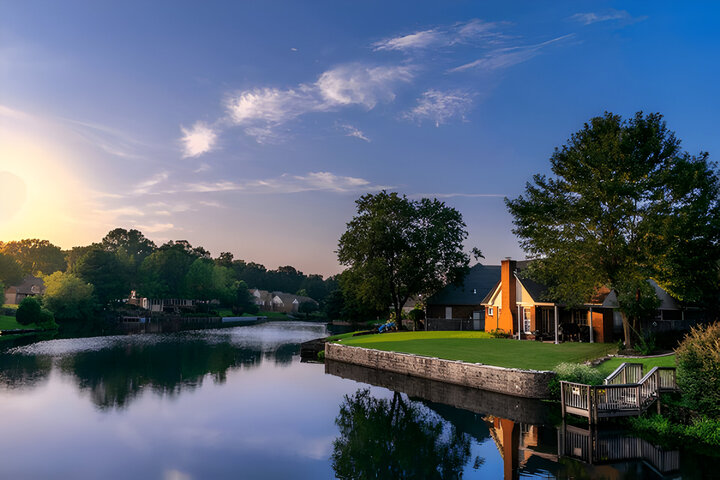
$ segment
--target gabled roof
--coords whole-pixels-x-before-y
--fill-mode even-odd
[[[480,304],[487,293],[493,289],[500,279],[501,266],[491,265],[485,265],[477,264],[471,268],[465,277],[462,284],[458,286],[454,285],[448,285],[435,294],[428,298],[427,305],[476,305]]]
[[[15,293],[29,295],[40,294],[44,293],[45,287],[42,278],[37,277],[32,275],[27,275],[19,285],[9,287],[15,290],[9,293]]]

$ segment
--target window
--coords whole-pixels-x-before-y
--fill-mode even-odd
[[[493,316],[493,307],[491,306],[487,308],[488,314],[489,316]]]
[[[529,333],[531,332],[531,309],[527,307],[523,307],[523,324],[524,332]]]
[[[473,294],[477,294],[477,289],[473,289]]]
[[[582,310],[573,310],[572,315],[572,323],[578,324],[579,325],[583,325],[587,326],[588,324],[588,311]]]

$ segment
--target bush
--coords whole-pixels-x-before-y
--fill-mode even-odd
[[[635,347],[635,351],[641,355],[646,356],[652,354],[656,349],[656,335],[653,333],[645,333],[644,335],[640,336],[639,340]]]
[[[499,329],[495,329],[488,332],[491,336],[493,338],[509,338],[512,336],[511,334],[506,332],[502,329],[497,328]]]
[[[710,445],[715,447],[720,446],[720,420],[703,416],[693,419],[690,424],[686,425],[674,423],[669,419],[661,415],[653,415],[649,417],[641,417],[629,419],[630,424],[635,431],[646,434],[670,444],[681,444],[689,442],[695,445],[700,444]]]
[[[688,407],[714,417],[720,417],[720,323],[716,322],[712,325],[693,328],[676,350],[676,360],[678,365],[677,374],[678,385],[683,394],[683,399]]]
[[[560,397],[560,381],[580,383],[591,385],[601,385],[606,377],[600,371],[587,365],[571,363],[561,363],[555,367],[556,376],[549,382],[549,389],[551,394],[555,397]]]
[[[22,300],[17,310],[16,317],[16,321],[20,324],[24,326],[39,322],[41,321],[42,309],[40,302],[36,298],[29,296]]]
[[[320,350],[317,355],[317,359],[320,361],[324,361],[325,359],[325,350]]]

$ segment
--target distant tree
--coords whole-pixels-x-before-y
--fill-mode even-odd
[[[66,266],[66,271],[70,272],[74,271],[76,265],[78,260],[84,256],[89,252],[95,249],[101,249],[102,247],[99,243],[95,243],[85,246],[76,246],[64,252],[65,256]]]
[[[140,265],[145,258],[154,252],[157,248],[154,242],[148,239],[138,230],[134,229],[128,230],[121,228],[117,228],[112,230],[102,239],[101,244],[103,249],[111,252],[120,252],[132,258],[134,265]]]
[[[232,309],[235,314],[240,315],[247,313],[253,314],[257,313],[259,309],[249,291],[247,284],[243,281],[237,281],[236,297],[232,305]]]
[[[76,262],[72,272],[85,281],[93,285],[96,298],[101,305],[107,305],[115,301],[128,297],[130,290],[129,266],[120,261],[116,253],[95,248],[90,250]]]
[[[228,268],[233,268],[233,261],[234,255],[230,252],[222,252],[219,256],[215,261],[216,265],[222,266]]]
[[[0,252],[13,257],[21,266],[25,273],[37,274],[39,273],[48,274],[58,271],[64,271],[66,262],[64,254],[60,248],[54,245],[47,240],[31,239],[25,239],[18,241],[11,241],[3,244]]]
[[[626,346],[631,347],[640,328],[639,321],[657,307],[657,299],[646,281],[651,277],[682,302],[715,305],[718,299],[718,262],[720,258],[720,183],[714,164],[710,163],[706,152],[694,157],[681,150],[680,142],[666,126],[661,115],[638,113],[628,121],[607,112],[603,117],[593,118],[550,158],[554,178],[536,174],[521,197],[506,201],[523,248],[530,256],[539,259],[532,265],[533,275],[550,286],[548,299],[574,305],[588,301],[599,286],[606,286],[617,291],[622,316]]]
[[[340,263],[349,267],[350,274],[344,283],[361,299],[377,308],[392,306],[399,319],[404,304],[411,296],[431,293],[438,290],[447,283],[457,281],[468,269],[469,257],[463,250],[463,242],[467,237],[466,225],[458,211],[435,199],[410,200],[406,197],[383,191],[376,194],[367,194],[356,200],[358,214],[348,223],[346,232],[341,236],[337,253]]]
[[[144,260],[139,269],[140,282],[138,288],[140,295],[151,298],[185,298],[186,276],[192,264],[198,257],[191,254],[192,249],[188,250],[183,245],[177,246],[166,244]]]
[[[314,302],[306,301],[305,302],[301,302],[298,308],[298,313],[304,314],[306,319],[313,313],[318,311],[319,309],[318,305]]]
[[[24,276],[22,267],[11,255],[0,253],[0,283],[9,286],[17,285],[23,280]]]
[[[28,296],[21,301],[16,312],[16,321],[21,325],[25,326],[42,321],[42,306],[39,300],[32,296]]]
[[[213,270],[215,266],[211,260],[201,258],[197,258],[190,266],[185,278],[185,290],[187,297],[198,300],[207,301],[214,299],[216,294],[213,283]]]
[[[342,291],[338,288],[339,289],[334,290],[328,294],[325,300],[324,306],[324,310],[325,314],[329,320],[339,320],[343,319],[342,314],[345,304]]]
[[[468,435],[457,431],[454,426],[445,435],[443,423],[427,413],[413,402],[409,402],[396,392],[391,400],[374,398],[369,390],[365,389],[345,398],[335,422],[339,429],[339,437],[333,441],[332,464],[336,478],[343,479],[441,479],[461,478],[463,468],[470,459],[470,440]]]
[[[87,320],[91,319],[96,305],[94,301],[93,290],[93,286],[86,282],[76,275],[71,273],[56,272],[51,275],[44,277],[45,292],[43,298],[44,305],[54,314],[56,319],[61,321],[70,320]]]

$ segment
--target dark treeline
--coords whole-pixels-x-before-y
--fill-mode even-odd
[[[234,258],[232,253],[223,252],[214,258],[203,246],[194,246],[185,240],[170,241],[158,246],[139,231],[116,228],[98,242],[64,251],[46,240],[30,239],[0,243],[0,287],[20,284],[26,274],[42,275],[46,288],[43,304],[55,313],[55,319],[62,320],[88,316],[99,308],[116,306],[134,290],[140,297],[157,298],[185,298],[205,301],[214,300],[238,313],[258,311],[248,291],[253,288],[271,291],[279,291],[311,297],[322,304],[332,292],[338,289],[337,277],[325,279],[320,275],[307,275],[291,266],[282,266],[270,271],[263,265]]]

